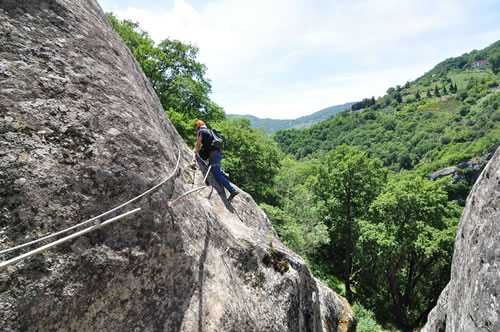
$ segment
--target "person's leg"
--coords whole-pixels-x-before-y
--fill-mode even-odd
[[[209,164],[213,166],[212,167],[211,169],[217,181],[220,183],[231,193],[235,192],[235,189],[227,179],[223,176],[223,171],[221,170],[220,163],[222,158],[222,154],[219,150],[218,152],[214,153],[210,158]]]

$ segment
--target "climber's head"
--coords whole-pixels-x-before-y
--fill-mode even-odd
[[[198,130],[202,128],[207,128],[204,122],[200,120],[196,122],[196,127]]]

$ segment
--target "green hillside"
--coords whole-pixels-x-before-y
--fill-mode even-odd
[[[309,115],[300,117],[296,119],[288,120],[271,119],[267,118],[262,119],[251,115],[243,115],[229,114],[228,116],[230,119],[243,117],[249,119],[252,128],[259,128],[264,127],[267,134],[271,134],[279,130],[293,128],[298,129],[302,129],[310,127],[318,122],[326,120],[332,116],[337,114],[351,107],[353,103],[345,103],[347,104],[332,106]]]
[[[275,189],[281,197],[278,204],[262,205],[283,242],[308,259],[313,273],[330,287],[346,297],[356,311],[361,331],[411,331],[423,325],[429,312],[436,304],[437,296],[448,283],[456,230],[465,199],[486,158],[500,145],[500,40],[487,48],[443,61],[417,80],[388,89],[386,95],[377,99],[367,98],[352,105],[351,109],[303,130],[291,129],[277,131],[273,136],[282,151],[289,155],[275,179]],[[433,181],[428,180],[428,174],[458,164],[454,174]],[[473,68],[472,64],[480,60],[489,60],[489,65]]]
[[[283,120],[266,118],[262,119],[251,115],[245,115],[229,114],[226,116],[230,119],[245,118],[250,120],[250,124],[252,128],[265,128],[267,134],[271,134],[279,130],[291,128],[295,119],[287,120]]]
[[[491,71],[491,65],[472,69],[471,65],[474,61],[490,58],[500,53],[500,40],[483,50],[467,53],[459,57],[447,59],[413,82],[387,89],[387,94],[377,100],[374,105],[357,112],[344,111],[336,117],[319,123],[305,130],[284,130],[276,132],[275,139],[283,151],[293,155],[299,159],[329,151],[342,144],[359,146],[371,156],[380,158],[384,165],[395,171],[403,169],[410,170],[416,168],[425,172],[431,172],[472,158],[492,149],[500,143],[500,94],[498,86],[499,76]]]

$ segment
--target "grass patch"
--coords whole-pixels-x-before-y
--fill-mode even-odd
[[[402,331],[394,327],[389,327],[383,328],[376,320],[375,315],[371,310],[365,309],[362,305],[358,303],[354,303],[352,308],[355,313],[356,317],[356,331],[359,332],[399,332]]]
[[[471,70],[454,74],[450,73],[446,76],[451,79],[454,84],[456,84],[458,89],[465,89],[470,79],[473,78],[477,80],[486,79],[494,77],[494,75],[490,72],[486,71],[474,70]]]

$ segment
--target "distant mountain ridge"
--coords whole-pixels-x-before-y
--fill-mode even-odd
[[[263,119],[250,115],[244,115],[228,114],[228,118],[238,118],[243,117],[249,119],[253,128],[265,127],[268,135],[282,129],[292,129],[290,128],[301,129],[307,128],[317,123],[328,119],[332,116],[337,114],[347,109],[350,109],[354,102],[350,102],[340,105],[332,106],[321,110],[310,115],[300,117],[296,119],[291,119],[285,120],[265,118]]]

